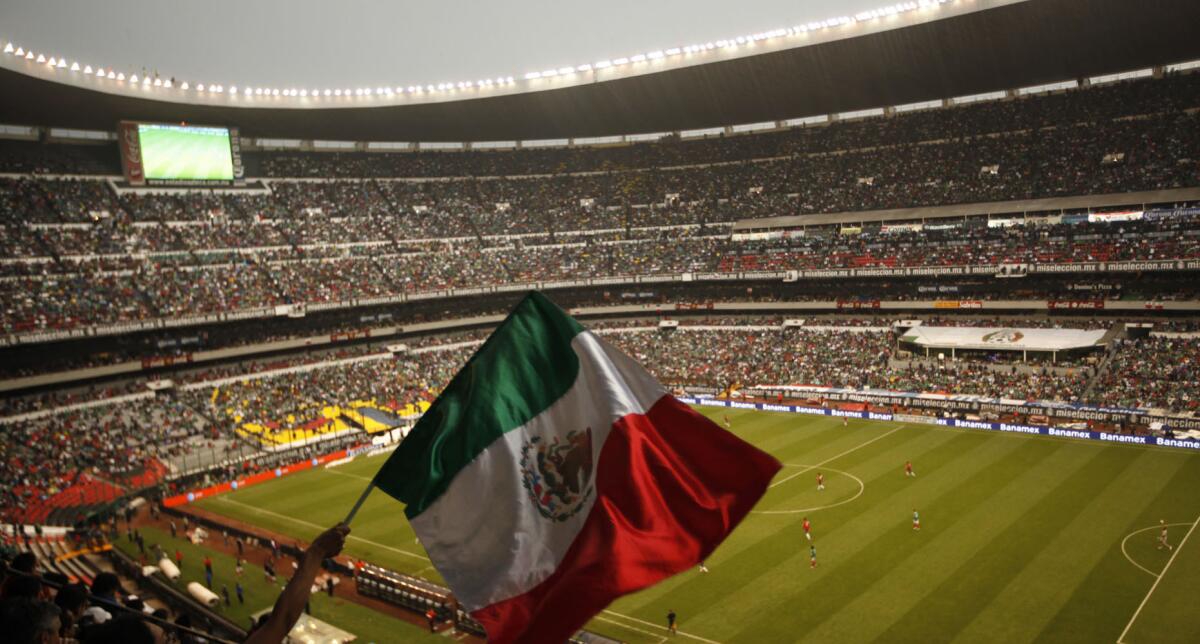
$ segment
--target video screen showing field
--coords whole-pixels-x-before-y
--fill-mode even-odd
[[[143,168],[147,180],[208,181],[232,181],[234,177],[229,131],[225,128],[143,124],[138,125]]]

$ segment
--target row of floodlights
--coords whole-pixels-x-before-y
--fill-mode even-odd
[[[517,81],[511,76],[473,81],[445,82],[436,84],[346,89],[317,89],[275,88],[212,84],[180,82],[155,76],[131,74],[127,77],[123,72],[73,62],[68,65],[65,58],[35,53],[8,42],[2,52],[45,65],[53,69],[66,69],[95,77],[141,85],[145,88],[159,87],[238,96],[296,97],[303,98],[338,97],[387,97],[513,86]],[[894,16],[912,11],[946,4],[952,0],[919,0],[912,2],[904,2],[850,15],[723,40],[653,51],[632,56],[597,61],[593,63],[526,73],[523,78],[528,81],[590,72],[684,55],[749,46],[764,40],[799,35],[830,28]]]

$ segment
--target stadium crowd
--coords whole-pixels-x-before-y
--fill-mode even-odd
[[[316,176],[325,181],[275,181],[240,193],[197,190],[175,194],[116,194],[106,181],[28,175],[0,179],[0,246],[9,258],[0,263],[0,331],[9,333],[214,313],[287,304],[335,302],[457,287],[630,274],[1039,263],[1196,258],[1200,255],[1200,224],[1188,217],[1106,223],[1056,214],[1036,219],[1040,225],[989,227],[987,217],[968,217],[936,227],[826,226],[797,231],[783,239],[735,240],[727,227],[738,219],[1200,186],[1200,74],[1181,74],[1069,91],[742,136],[599,148],[369,154],[260,153],[255,163],[269,176]],[[6,142],[0,161],[52,155],[55,147]],[[70,146],[59,146],[66,160],[86,158]],[[397,180],[392,177],[425,177],[439,180]],[[12,162],[14,170],[38,166]]]
[[[1200,218],[1183,216],[1145,221],[1110,223],[1066,223],[1004,227],[968,224],[944,230],[862,232],[854,235],[813,235],[761,241],[736,241],[726,236],[679,231],[648,232],[636,238],[608,242],[582,241],[538,245],[515,242],[495,243],[477,240],[425,244],[415,248],[405,245],[273,249],[219,254],[199,247],[174,256],[40,260],[35,274],[28,263],[10,262],[2,270],[19,273],[0,276],[0,296],[6,305],[0,315],[0,329],[8,333],[218,313],[288,304],[339,302],[444,289],[605,276],[853,268],[1021,264],[1199,258],[1200,254]],[[191,236],[200,244],[208,244],[209,235]]]
[[[102,501],[121,495],[118,485],[133,489],[155,484],[169,471],[179,471],[197,449],[244,453],[247,439],[254,448],[288,446],[264,434],[240,431],[251,424],[274,431],[324,427],[327,408],[360,404],[396,413],[410,405],[431,401],[468,358],[487,330],[426,340],[408,354],[367,356],[365,347],[351,353],[323,352],[319,364],[309,353],[242,366],[194,370],[190,376],[198,386],[183,386],[175,395],[146,395],[75,407],[4,424],[11,439],[0,445],[0,504],[11,516],[30,517],[28,510],[52,511],[57,499]],[[1107,362],[1072,368],[993,364],[987,358],[927,361],[898,354],[893,332],[846,324],[781,330],[775,317],[764,316],[727,320],[712,316],[673,330],[659,330],[650,320],[614,321],[598,325],[596,331],[648,368],[667,386],[717,391],[733,386],[810,385],[978,395],[995,398],[1076,402],[1127,407],[1162,408],[1177,412],[1195,411],[1200,339],[1155,337],[1116,343]],[[241,378],[209,387],[203,384],[219,376]],[[326,430],[303,434],[303,443]]]

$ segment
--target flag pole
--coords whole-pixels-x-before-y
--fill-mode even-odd
[[[367,485],[363,492],[349,512],[349,513],[343,522],[345,525],[349,525],[364,502],[375,486],[373,481]]]

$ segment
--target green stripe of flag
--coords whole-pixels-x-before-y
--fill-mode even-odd
[[[405,514],[411,519],[425,510],[446,490],[457,473],[503,434],[524,425],[565,394],[576,380],[580,364],[570,341],[584,329],[539,292],[532,292],[522,300],[452,380],[373,479],[375,486],[406,504]]]

